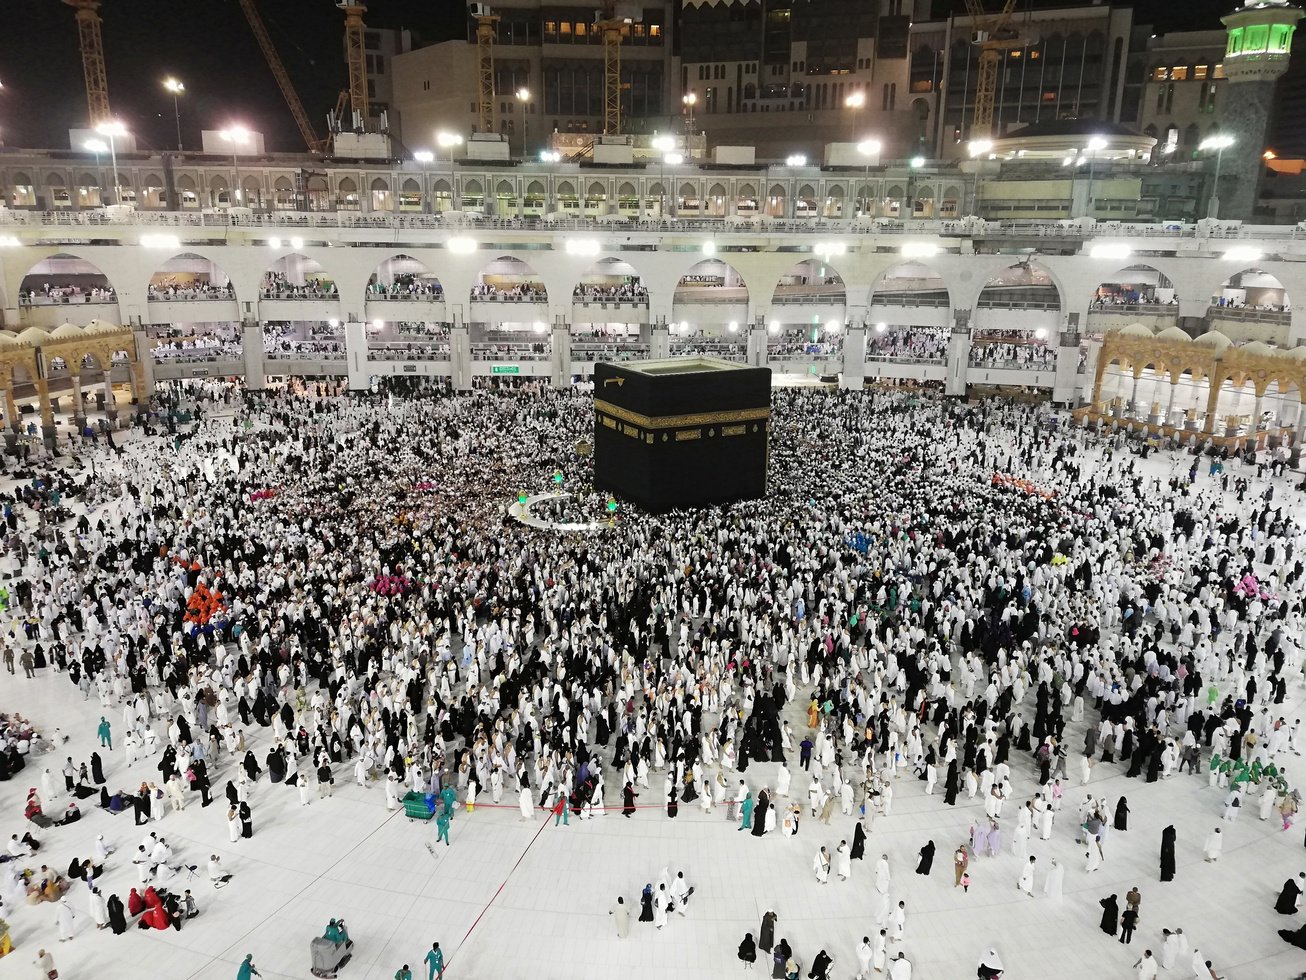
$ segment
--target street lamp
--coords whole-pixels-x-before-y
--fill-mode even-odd
[[[179,152],[183,150],[180,124],[178,96],[186,90],[183,83],[175,78],[169,77],[163,81],[163,87],[172,95],[174,103],[174,114],[176,123],[177,143],[177,148]]]
[[[672,152],[665,152],[661,158],[662,164],[660,178],[660,185],[662,189],[662,195],[660,196],[659,213],[659,218],[665,217],[665,169],[667,165],[676,166],[680,165],[684,159],[683,154]],[[673,203],[675,198],[673,195]]]
[[[1218,188],[1223,150],[1235,143],[1234,137],[1224,134],[1218,134],[1207,138],[1198,146],[1201,151],[1217,150],[1217,157],[1212,190],[1208,206],[1208,218],[1217,218],[1219,205]]]
[[[418,150],[413,152],[413,157],[422,167],[423,178],[422,185],[423,209],[426,214],[430,212],[429,178],[427,172],[426,165],[430,163],[434,160],[434,154],[428,150]]]
[[[866,100],[864,91],[858,89],[847,96],[844,103],[846,107],[853,110],[850,128],[850,140],[856,131],[860,110],[864,105]]]
[[[693,136],[694,130],[694,123],[693,119],[694,107],[698,101],[695,92],[690,92],[682,96],[682,104],[688,108],[688,126],[689,134]]]
[[[522,87],[517,90],[515,94],[518,101],[522,104],[523,126],[523,158],[528,152],[528,120],[527,115],[531,97],[531,93],[528,88]]]
[[[240,181],[238,165],[238,147],[248,143],[252,135],[245,127],[237,125],[219,131],[220,138],[232,145],[234,184],[233,190],[229,200],[229,206],[233,206],[238,198],[242,197],[240,190]]]
[[[437,133],[436,138],[438,146],[449,150],[450,206],[454,200],[454,147],[463,144],[463,138],[457,134],[442,131]]]
[[[83,147],[87,150],[95,154],[96,166],[97,172],[100,165],[100,154],[107,151],[109,147],[104,141],[96,139],[92,139],[84,142]],[[104,204],[102,200],[96,204]]]
[[[106,120],[95,127],[96,132],[109,138],[109,148],[111,156],[111,164],[113,171],[113,184],[114,188],[113,201],[115,205],[120,203],[119,186],[119,177],[116,164],[116,138],[125,135],[127,131],[125,125],[119,120]]]
[[[857,144],[857,151],[865,158],[864,189],[867,193],[863,201],[864,209],[869,213],[869,169],[871,161],[871,157],[876,156],[881,152],[882,146],[881,141],[874,139],[867,139]]]
[[[1100,136],[1094,136],[1089,139],[1087,143],[1089,171],[1088,198],[1088,216],[1092,217],[1095,206],[1094,187],[1094,170],[1097,153],[1107,146],[1107,140]]]

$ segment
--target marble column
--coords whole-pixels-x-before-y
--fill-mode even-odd
[[[866,360],[866,328],[864,323],[858,322],[848,328],[843,344],[842,359],[842,368],[840,376],[840,385],[843,389],[860,391],[864,387]]]
[[[102,376],[104,403],[106,417],[110,423],[116,422],[118,415],[115,393],[113,389],[111,371],[105,370]]]
[[[953,309],[954,320],[948,347],[945,377],[945,395],[965,397],[967,389],[969,358],[971,348],[970,323],[971,311],[967,309]]]
[[[572,372],[571,363],[570,326],[565,320],[561,318],[554,323],[552,330],[551,373],[552,381],[554,388],[563,388],[570,385]]]
[[[263,328],[258,320],[247,320],[242,322],[241,330],[242,344],[242,354],[245,371],[245,383],[247,390],[260,391],[266,387],[266,361]]]

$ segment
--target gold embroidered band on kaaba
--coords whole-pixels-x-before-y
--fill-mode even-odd
[[[664,429],[715,423],[734,423],[764,420],[769,419],[771,412],[769,407],[719,411],[681,415],[652,417],[633,412],[621,407],[597,398],[593,402],[596,411],[639,426],[646,429]]]

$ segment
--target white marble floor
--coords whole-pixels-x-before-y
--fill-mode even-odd
[[[735,947],[768,906],[804,964],[826,947],[842,979],[856,972],[856,942],[874,929],[873,860],[881,852],[891,858],[893,899],[907,902],[906,951],[920,979],[970,978],[982,947],[998,945],[1012,978],[1122,979],[1147,945],[1159,952],[1161,927],[1181,927],[1230,980],[1286,980],[1306,971],[1306,954],[1280,942],[1274,930],[1302,920],[1275,915],[1271,904],[1284,878],[1306,868],[1301,829],[1282,833],[1277,819],[1262,823],[1251,806],[1227,833],[1223,859],[1207,865],[1199,852],[1203,837],[1220,821],[1221,797],[1201,776],[1178,776],[1150,785],[1100,764],[1089,788],[1111,800],[1127,794],[1133,814],[1129,832],[1110,834],[1101,871],[1082,872],[1082,849],[1073,843],[1073,810],[1082,790],[1067,791],[1067,811],[1049,842],[1032,842],[1041,870],[1054,856],[1068,867],[1063,900],[1036,899],[1017,892],[1018,861],[1010,852],[973,862],[970,893],[952,888],[950,853],[982,811],[977,803],[950,808],[912,779],[898,785],[891,817],[877,819],[850,882],[819,885],[809,870],[814,850],[852,836],[852,818],[835,816],[828,827],[806,816],[796,839],[756,838],[686,805],[675,820],[652,808],[625,820],[618,811],[563,827],[522,821],[516,808],[456,814],[451,847],[428,851],[435,827],[386,812],[381,788],[339,785],[334,797],[300,808],[296,790],[261,782],[252,795],[255,837],[230,844],[222,802],[168,814],[152,828],[171,842],[186,862],[201,864],[215,851],[236,877],[219,892],[200,879],[193,887],[203,913],[180,932],[96,932],[86,912],[86,889],[78,883],[69,894],[78,919],[75,939],[57,942],[53,905],[7,908],[16,950],[0,962],[0,978],[29,977],[38,945],[53,949],[62,978],[230,978],[247,951],[268,978],[308,977],[308,942],[333,915],[346,917],[357,951],[341,977],[389,980],[404,962],[416,965],[432,940],[440,940],[454,978],[718,977],[739,969]],[[67,751],[40,758],[0,789],[4,834],[20,831],[22,796],[43,765],[88,757],[101,710],[48,669],[36,679],[0,676],[0,702],[71,736]],[[684,871],[697,890],[684,918],[675,916],[662,932],[635,922],[627,940],[618,940],[607,911],[619,893],[638,909],[638,892],[665,866]],[[87,856],[96,833],[129,853],[146,831],[91,807],[80,824],[45,831],[41,860],[63,870],[74,856]],[[1137,885],[1143,893],[1142,921],[1132,947],[1124,947],[1097,931],[1098,899]],[[1163,886],[1157,876],[1160,829],[1172,821],[1178,828],[1178,878]],[[120,751],[103,753],[110,787],[134,785],[154,771],[148,760],[128,769]],[[136,881],[135,867],[113,856],[103,887],[124,894]],[[931,877],[914,876],[916,850],[931,838],[939,848]],[[1019,760],[1015,801],[1033,792],[1031,774]],[[769,782],[774,765],[755,765],[748,773],[751,783]]]
[[[1274,930],[1302,924],[1306,916],[1276,916],[1271,905],[1284,879],[1306,869],[1305,822],[1284,834],[1277,819],[1260,823],[1252,806],[1226,832],[1224,856],[1214,865],[1202,861],[1201,841],[1220,820],[1222,798],[1202,776],[1178,776],[1153,784],[1125,778],[1119,766],[1098,765],[1089,788],[1112,802],[1126,794],[1132,810],[1130,831],[1110,834],[1101,871],[1083,872],[1083,849],[1073,843],[1074,810],[1085,791],[1072,787],[1050,842],[1030,842],[1039,865],[1035,899],[1017,892],[1018,861],[1010,852],[973,861],[970,893],[952,887],[950,853],[982,811],[978,801],[950,808],[912,779],[898,785],[891,817],[877,819],[850,882],[818,885],[809,869],[816,848],[852,838],[852,818],[835,816],[828,827],[806,816],[796,839],[754,838],[688,804],[674,821],[655,808],[625,820],[615,807],[601,818],[554,828],[551,820],[520,821],[516,808],[456,814],[450,847],[429,851],[436,828],[386,811],[382,788],[349,786],[345,772],[333,798],[300,808],[296,790],[262,782],[253,790],[254,838],[229,843],[221,794],[229,766],[215,773],[216,803],[203,810],[196,801],[150,828],[167,838],[184,861],[202,866],[216,852],[236,878],[217,892],[201,877],[192,885],[202,913],[180,932],[96,932],[87,912],[85,886],[75,885],[69,899],[78,916],[75,939],[62,943],[56,938],[54,906],[5,905],[16,949],[0,962],[0,980],[35,977],[33,958],[41,945],[53,951],[62,980],[230,980],[247,951],[268,979],[309,977],[308,943],[332,917],[345,917],[357,949],[341,980],[390,980],[404,962],[425,978],[421,958],[434,939],[446,950],[447,976],[459,980],[674,977],[688,980],[745,974],[734,954],[743,933],[756,930],[766,907],[779,913],[778,935],[789,939],[806,970],[821,947],[835,956],[835,977],[846,980],[856,972],[855,944],[875,931],[872,871],[876,854],[890,855],[893,899],[907,902],[904,951],[916,965],[915,980],[970,980],[981,951],[996,944],[1006,962],[1008,980],[1129,978],[1144,948],[1160,952],[1161,929],[1180,927],[1229,980],[1291,980],[1306,971],[1306,954],[1281,942]],[[72,738],[66,749],[32,760],[20,777],[0,785],[0,836],[22,831],[22,796],[45,765],[57,772],[64,756],[88,758],[101,710],[48,668],[33,680],[0,672],[0,710],[18,710],[48,731],[57,725]],[[697,887],[686,917],[675,916],[662,932],[635,921],[628,939],[618,939],[607,912],[619,894],[637,911],[639,890],[668,864]],[[76,826],[46,830],[40,860],[61,871],[102,833],[126,855],[147,830],[91,807]],[[1137,885],[1143,894],[1141,924],[1127,948],[1098,931],[1098,899]],[[133,786],[158,774],[149,760],[128,769],[120,751],[104,754],[110,788]],[[1158,882],[1159,832],[1169,822],[1178,828],[1178,875],[1173,883]],[[101,884],[122,896],[137,882],[134,866],[115,855]],[[1052,857],[1067,866],[1063,900],[1042,898],[1043,875]],[[1013,808],[1035,791],[1032,768],[1022,753],[1015,756]],[[916,851],[930,838],[938,849],[931,877],[915,876]],[[1303,687],[1294,682],[1284,714],[1302,716]],[[754,765],[747,775],[752,786],[772,782],[773,765]],[[266,752],[266,733],[254,730],[256,756]],[[1190,978],[1187,959],[1166,977]],[[796,773],[792,793],[804,794],[807,780]],[[1074,725],[1070,745],[1082,746],[1082,725]]]

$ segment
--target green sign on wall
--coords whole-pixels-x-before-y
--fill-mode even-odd
[[[520,374],[520,365],[496,365],[491,366],[491,371],[492,375],[516,375]]]

